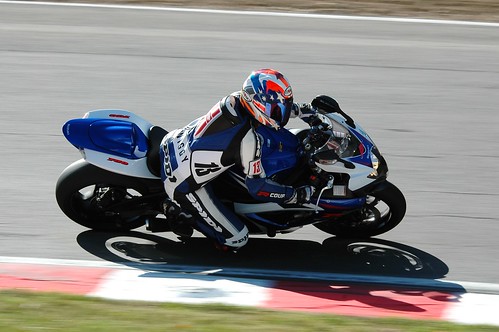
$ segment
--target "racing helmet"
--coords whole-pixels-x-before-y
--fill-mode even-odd
[[[285,126],[289,119],[293,106],[293,95],[291,87],[284,75],[277,71],[272,69],[259,69],[250,74],[243,84],[241,92],[242,96],[241,101],[242,106],[259,122],[264,125],[271,128],[278,129]]]

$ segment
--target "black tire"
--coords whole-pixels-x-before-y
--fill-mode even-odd
[[[394,185],[386,181],[372,191],[368,196],[368,201],[362,210],[336,220],[327,221],[315,224],[318,229],[330,234],[345,238],[366,238],[385,233],[397,226],[401,222],[405,215],[406,209],[406,201],[401,191]],[[380,211],[380,203],[384,209]]]
[[[143,225],[148,217],[139,215],[127,216],[115,215],[106,211],[105,206],[97,206],[96,201],[98,188],[110,188],[120,195],[113,195],[112,204],[123,203],[131,199],[151,193],[151,190],[159,190],[158,187],[162,182],[158,180],[152,180],[130,177],[110,172],[90,164],[82,159],[67,167],[61,174],[56,185],[56,199],[59,206],[65,215],[77,223],[90,229],[106,231],[124,231],[134,229]]]

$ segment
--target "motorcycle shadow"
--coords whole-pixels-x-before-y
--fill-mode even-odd
[[[398,243],[375,238],[365,239],[342,239],[334,237],[328,238],[322,243],[312,241],[269,238],[252,238],[245,247],[236,254],[217,251],[207,239],[193,237],[185,243],[152,234],[137,232],[112,233],[108,232],[86,231],[78,235],[77,242],[85,250],[95,256],[111,262],[146,269],[150,271],[160,271],[177,266],[191,267],[195,270],[201,267],[205,269],[244,269],[317,272],[414,278],[435,279],[443,278],[449,271],[448,266],[435,256],[415,248]]]

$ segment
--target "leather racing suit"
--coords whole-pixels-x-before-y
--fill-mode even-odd
[[[240,102],[240,92],[235,92],[221,100],[205,115],[193,121],[183,128],[175,130],[167,134],[161,143],[160,153],[163,164],[161,175],[166,193],[173,201],[192,214],[196,222],[197,229],[220,244],[237,249],[245,245],[248,240],[248,229],[239,218],[216,198],[208,183],[234,165],[238,165],[246,177],[245,183],[251,196],[260,201],[284,204],[300,203],[299,192],[295,188],[277,183],[267,178],[261,161],[262,139],[255,129],[260,124],[244,110]],[[305,121],[316,112],[310,108],[301,108],[295,103],[291,117],[300,117]]]

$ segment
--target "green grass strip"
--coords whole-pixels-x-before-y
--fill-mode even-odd
[[[324,314],[310,314],[298,312],[284,312],[258,309],[250,307],[240,307],[221,305],[191,305],[127,301],[115,301],[79,296],[50,293],[41,293],[9,290],[0,292],[0,331],[96,331],[178,331],[281,331],[285,332],[294,331],[381,331],[385,332],[394,331],[499,331],[499,327],[470,325],[462,325],[439,321],[396,319],[381,319],[346,317]]]

